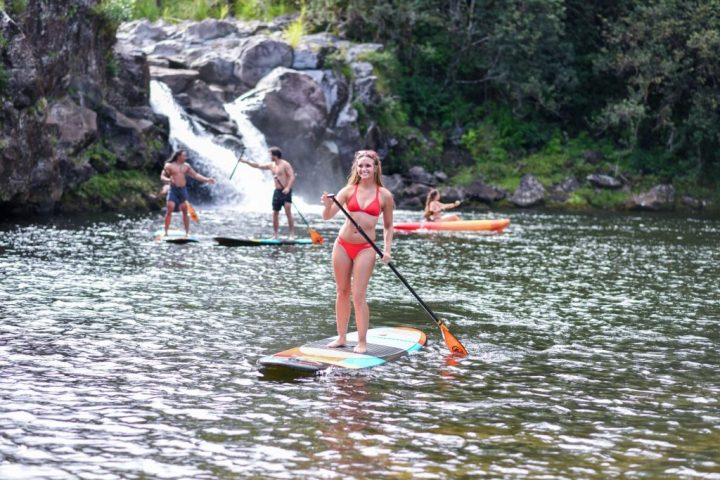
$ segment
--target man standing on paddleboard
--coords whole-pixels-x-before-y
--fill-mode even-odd
[[[216,179],[210,177],[206,177],[196,172],[190,165],[186,163],[187,157],[187,153],[183,150],[177,150],[165,164],[160,176],[162,182],[169,188],[167,194],[167,210],[164,223],[165,236],[167,236],[173,212],[178,210],[182,211],[184,225],[186,236],[189,236],[188,199],[186,175],[188,175],[200,182],[214,184]]]
[[[271,162],[263,164],[250,161],[241,157],[237,160],[254,168],[271,171],[273,175],[275,186],[272,202],[273,218],[273,238],[278,240],[279,220],[279,211],[284,208],[288,221],[289,235],[289,239],[294,239],[294,221],[291,209],[292,197],[292,187],[295,181],[295,174],[291,164],[287,160],[283,159],[281,150],[277,147],[271,147],[269,150]]]
[[[337,214],[342,206],[355,223],[348,219],[341,228],[332,252],[332,261],[336,285],[336,319],[338,338],[327,345],[330,349],[345,346],[349,322],[351,293],[358,335],[358,342],[354,350],[357,353],[367,353],[367,333],[369,326],[369,309],[366,297],[368,284],[376,262],[376,251],[368,241],[375,242],[376,226],[382,213],[383,219],[383,232],[384,247],[381,261],[387,265],[391,260],[391,248],[393,236],[393,213],[395,204],[392,193],[383,186],[381,165],[378,154],[370,149],[356,152],[347,185],[336,195],[332,196],[325,191],[321,198],[325,208],[322,213],[323,220],[329,220]],[[358,228],[362,229],[365,235],[359,232]]]

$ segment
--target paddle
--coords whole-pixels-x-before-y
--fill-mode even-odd
[[[186,202],[188,213],[191,219],[196,222],[199,222],[199,216],[194,208],[189,201],[186,201]]]
[[[298,214],[302,219],[306,225],[313,244],[324,244],[324,239],[321,234],[311,227],[305,218],[293,202],[290,202],[293,206]],[[276,178],[275,179],[283,190],[285,188],[281,182]]]
[[[244,154],[245,148],[245,146],[244,145],[239,155],[235,166],[229,178],[231,180],[239,164],[243,154]]]
[[[462,344],[449,330],[443,321],[437,317],[398,271],[392,262],[389,262],[388,265],[395,274],[414,296],[428,315],[434,320],[440,329],[444,341],[452,353],[462,356],[467,356],[468,352]],[[334,194],[328,195],[351,222],[357,230],[374,249],[378,255],[382,258],[383,254],[379,248],[368,236],[355,220],[336,199]]]

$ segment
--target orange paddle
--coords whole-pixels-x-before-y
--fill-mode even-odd
[[[293,206],[308,228],[308,232],[311,238],[312,244],[324,244],[324,239],[321,234],[311,227],[305,218],[302,214],[297,208],[293,202],[290,202]],[[284,189],[285,188],[280,181],[276,179],[277,183]]]
[[[191,219],[196,222],[199,222],[199,217],[197,213],[189,201],[186,201],[188,212],[190,216]]]

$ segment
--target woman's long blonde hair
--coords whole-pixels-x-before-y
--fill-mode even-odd
[[[426,220],[429,220],[435,212],[430,211],[430,207],[431,203],[436,199],[439,199],[439,191],[436,189],[431,189],[428,193],[426,199],[424,216]]]
[[[374,181],[378,187],[384,187],[382,180],[382,169],[380,160],[378,154],[373,150],[360,150],[355,153],[347,185],[356,185],[360,182],[361,178],[357,170],[358,161],[362,158],[370,158],[374,164]]]

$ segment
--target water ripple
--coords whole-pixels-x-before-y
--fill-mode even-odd
[[[210,236],[267,236],[271,229],[268,215],[205,208],[193,230],[204,242],[183,246],[153,242],[150,233],[161,225],[160,215],[57,219],[47,224],[0,224],[0,479],[121,478],[478,478],[720,478],[720,427],[719,404],[720,330],[719,221],[646,215],[555,215],[529,212],[511,213],[511,227],[504,235],[399,235],[393,252],[397,269],[472,352],[467,359],[451,357],[433,322],[389,269],[378,265],[368,293],[373,325],[410,325],[428,332],[428,348],[401,360],[363,372],[332,371],[319,377],[282,381],[263,378],[254,364],[262,355],[334,333],[334,286],[328,257],[339,222],[322,223],[315,212],[307,216],[329,242],[321,247],[226,248],[213,245]],[[398,212],[398,220],[410,220],[410,212]]]

